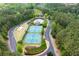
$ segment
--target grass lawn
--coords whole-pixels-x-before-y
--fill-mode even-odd
[[[24,54],[26,55],[34,55],[42,52],[47,48],[46,43],[44,39],[42,39],[42,42],[40,47],[36,48],[26,48],[27,53]]]
[[[20,41],[20,39],[21,41],[25,33],[28,28],[28,24],[26,23],[25,23],[21,25],[20,26],[15,28],[14,33],[13,33],[16,40],[16,42]]]

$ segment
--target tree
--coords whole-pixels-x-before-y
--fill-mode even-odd
[[[32,4],[0,4],[0,13],[1,11],[0,16],[0,55],[17,55],[14,53],[12,53],[9,51],[7,43],[9,43],[7,41],[8,37],[7,37],[9,29],[21,23],[34,17],[34,12]],[[1,5],[2,5],[2,6],[1,7]]]
[[[64,55],[69,55],[67,56],[74,55],[79,55],[79,45],[78,47],[79,43],[79,28],[78,24],[79,26],[79,21],[74,21],[76,22],[71,22],[66,29],[63,30],[58,33],[56,39],[57,37],[56,42],[58,47],[61,51],[61,54]],[[74,30],[74,28],[75,28],[75,29]]]

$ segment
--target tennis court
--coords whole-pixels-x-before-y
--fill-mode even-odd
[[[28,30],[28,31],[25,35],[24,39],[24,43],[28,45],[29,47],[29,45],[32,46],[33,45],[34,46],[38,45],[39,47],[41,45],[42,37],[41,33],[43,29],[43,27],[42,26],[38,26],[34,25],[36,26],[33,25],[29,27]]]
[[[28,32],[35,32],[36,33],[37,32],[41,33],[42,32],[42,28],[44,27],[41,26],[30,26],[28,30]]]
[[[24,43],[31,44],[40,44],[41,42],[41,34],[36,33],[38,34],[30,33],[29,33],[27,34],[26,35],[24,39]]]

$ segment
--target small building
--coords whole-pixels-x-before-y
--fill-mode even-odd
[[[38,25],[43,24],[44,20],[42,19],[35,19],[34,22],[34,24]]]

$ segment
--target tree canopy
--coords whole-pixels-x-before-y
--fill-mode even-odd
[[[0,55],[16,55],[15,53],[11,53],[8,48],[8,42],[7,44],[8,36],[7,38],[8,32],[8,30],[13,27],[25,21],[35,17],[40,13],[42,13],[45,17],[50,18],[48,19],[52,22],[50,24],[52,32],[51,31],[52,37],[54,37],[56,39],[56,43],[58,48],[60,49],[61,53],[61,55],[79,55],[79,45],[78,47],[79,43],[79,4],[63,4],[65,3],[61,4],[51,3],[50,4],[46,3],[46,4],[41,3],[31,4],[33,3],[27,4],[8,4],[4,3],[6,4],[0,4]]]

